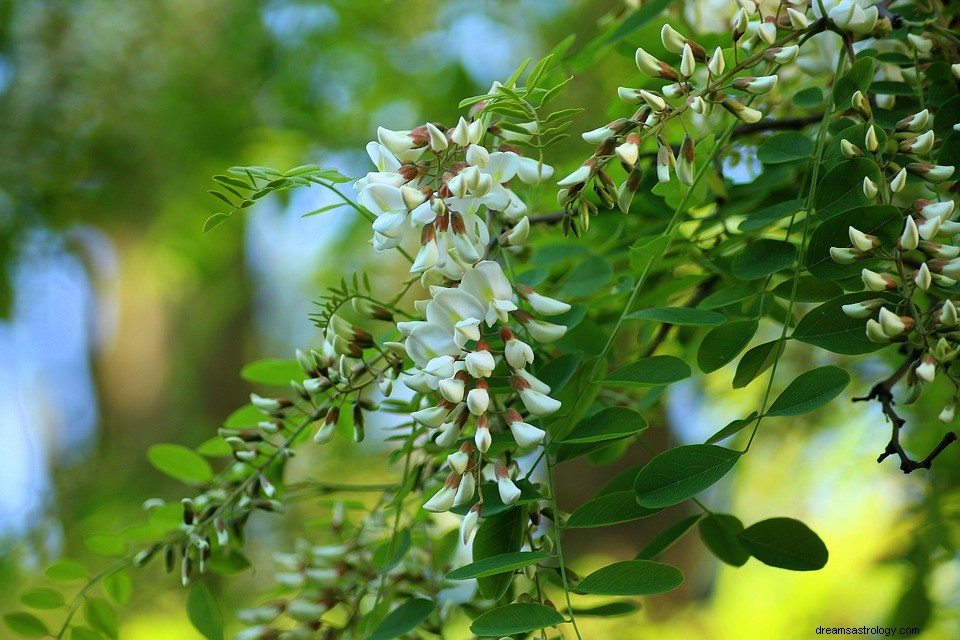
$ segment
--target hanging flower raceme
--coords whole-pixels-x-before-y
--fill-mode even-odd
[[[406,352],[415,365],[401,378],[405,385],[433,400],[412,414],[413,420],[426,427],[434,444],[451,452],[446,460],[451,470],[444,483],[424,506],[434,512],[446,511],[473,498],[474,491],[490,464],[503,501],[514,502],[520,494],[511,477],[511,467],[487,457],[497,433],[508,434],[519,450],[528,450],[543,442],[545,432],[529,422],[557,411],[561,404],[549,395],[551,389],[528,370],[536,358],[531,338],[538,343],[551,342],[562,337],[567,327],[538,318],[518,305],[525,304],[538,315],[556,315],[568,311],[571,306],[543,295],[526,286],[512,286],[498,262],[483,259],[467,269],[457,287],[432,286],[432,296],[423,309],[424,319],[398,323]]]

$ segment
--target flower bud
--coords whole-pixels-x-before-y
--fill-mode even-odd
[[[859,251],[846,247],[831,247],[829,252],[832,259],[839,264],[844,265],[851,264],[864,257]]]
[[[868,269],[862,269],[862,279],[866,287],[871,290],[879,292],[896,290],[898,286],[895,280],[886,274],[880,274]]]
[[[495,477],[498,485],[499,494],[502,502],[507,505],[515,503],[519,498],[521,494],[520,489],[515,485],[511,479],[508,470],[501,461],[494,462]]]
[[[766,60],[775,62],[782,65],[792,62],[796,59],[799,53],[799,46],[795,45],[784,47],[771,47],[764,52],[763,56]]]
[[[480,452],[485,453],[488,451],[492,443],[492,438],[489,427],[489,424],[486,417],[482,415],[478,417],[474,439],[476,447]]]
[[[462,474],[460,484],[457,490],[454,500],[453,505],[458,506],[469,502],[473,500],[476,490],[476,482],[473,472]]]
[[[890,188],[892,192],[896,193],[902,190],[906,183],[907,174],[905,169],[901,168],[900,170],[890,182]]]
[[[807,28],[809,25],[809,21],[805,14],[804,14],[789,7],[787,9],[787,14],[794,29],[798,30]]]
[[[429,136],[429,146],[433,151],[437,152],[445,150],[448,146],[448,141],[444,132],[434,125],[428,122],[425,126]]]
[[[438,434],[434,441],[437,446],[444,449],[451,448],[460,437],[461,431],[461,426],[456,422],[447,422],[442,424],[438,428]]]
[[[773,75],[759,77],[745,76],[735,79],[732,84],[733,87],[751,94],[758,95],[767,93],[775,87],[779,76]]]
[[[954,166],[936,165],[929,163],[911,163],[906,166],[906,170],[928,181],[936,183],[944,181],[950,178],[954,172]]]
[[[677,178],[680,183],[688,186],[692,186],[694,182],[694,172],[695,142],[691,136],[687,134],[682,142],[676,169]]]
[[[696,63],[693,52],[689,44],[685,43],[683,47],[681,57],[680,72],[683,77],[688,78],[692,76],[696,69]]]
[[[939,218],[944,221],[948,220],[952,214],[955,206],[954,201],[948,200],[941,202],[933,202],[926,200],[920,200],[915,203],[913,207],[915,211],[921,215],[925,219]]]
[[[908,43],[921,54],[925,54],[931,52],[934,43],[928,38],[911,33],[910,32],[907,36]]]
[[[897,122],[895,126],[896,131],[907,131],[914,132],[919,131],[925,128],[929,120],[929,111],[926,109],[923,110],[915,114],[906,117]]]
[[[522,448],[529,448],[541,443],[545,436],[545,431],[523,421],[519,413],[513,409],[508,409],[505,415],[505,420],[512,433],[517,445]]]
[[[856,318],[864,318],[868,317],[879,307],[886,302],[882,299],[872,299],[844,305],[841,310],[849,317]]]
[[[843,155],[848,159],[862,156],[863,154],[859,148],[845,139],[841,139],[840,144],[840,148]]]
[[[890,338],[886,335],[881,326],[876,320],[869,319],[866,324],[866,334],[869,340],[878,343],[885,343],[890,342]]]
[[[665,49],[676,54],[681,54],[686,43],[686,39],[669,24],[664,24],[661,30],[661,40]]]
[[[919,155],[925,155],[931,151],[935,142],[935,138],[933,130],[929,130],[916,137],[902,141],[899,146],[899,150],[903,153],[909,153]]]
[[[949,298],[943,304],[943,305],[939,311],[939,318],[938,320],[940,324],[946,327],[953,327],[957,325],[958,315],[956,307]]]
[[[954,420],[956,412],[956,398],[951,398],[943,407],[938,417],[939,421],[946,424]]]
[[[466,402],[469,411],[475,415],[480,415],[486,412],[489,406],[490,399],[489,394],[489,386],[483,379],[477,382],[476,387],[468,392]]]
[[[878,320],[883,331],[887,336],[892,338],[904,333],[907,329],[906,324],[902,321],[900,317],[883,306],[880,310]]]
[[[865,196],[869,199],[873,199],[877,196],[878,192],[878,185],[867,176],[865,176],[862,185],[862,189]]]
[[[851,106],[860,116],[866,120],[870,120],[872,117],[872,112],[869,101],[859,89],[853,95],[851,99]]]
[[[879,143],[874,126],[870,124],[865,137],[865,148],[872,153],[876,153],[879,148]]]
[[[929,289],[932,284],[932,275],[926,263],[924,263],[914,272],[914,282],[919,288],[925,291]]]
[[[662,144],[658,147],[657,162],[657,174],[659,183],[665,183],[670,181],[671,170],[675,163],[674,157],[671,149],[668,145]]]
[[[482,503],[476,503],[468,512],[461,523],[460,530],[460,537],[463,544],[467,545],[473,534],[477,528],[482,507]]]
[[[643,48],[638,48],[635,55],[635,59],[638,69],[649,76],[656,77],[660,76],[663,63],[648,53]]]
[[[468,442],[464,442],[458,451],[447,456],[447,461],[452,471],[460,475],[464,474],[470,461],[474,450],[473,445]]]
[[[757,34],[760,39],[769,45],[771,45],[776,41],[777,31],[776,23],[768,22],[763,22],[757,26]]]
[[[933,217],[922,222],[918,225],[918,231],[922,240],[930,240],[936,236],[940,230],[943,223],[941,218],[937,217]]]
[[[448,475],[442,488],[431,497],[423,506],[425,510],[438,513],[448,511],[453,505],[457,490],[461,481],[461,476],[455,473],[452,473]]]
[[[585,163],[580,167],[557,183],[559,186],[568,187],[584,183],[590,176],[592,172],[592,165]]]
[[[750,108],[737,101],[732,98],[726,98],[720,103],[724,108],[743,122],[750,123],[758,122],[763,116],[762,112]]]
[[[912,216],[907,216],[904,229],[899,240],[899,248],[904,251],[908,251],[916,249],[919,244],[919,233],[917,225]]]
[[[723,56],[722,49],[718,46],[715,50],[714,54],[711,57],[707,65],[710,72],[714,77],[722,76],[725,68],[725,62]]]
[[[919,365],[916,367],[915,372],[917,377],[925,382],[929,383],[934,381],[936,373],[936,363],[934,359],[930,354],[923,355],[923,357]]]
[[[655,111],[661,111],[666,109],[666,103],[662,97],[655,92],[642,89],[638,91],[639,96]]]

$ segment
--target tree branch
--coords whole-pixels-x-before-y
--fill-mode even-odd
[[[853,398],[854,402],[877,400],[881,405],[884,415],[892,424],[891,438],[884,451],[877,459],[878,464],[891,455],[897,455],[900,460],[900,468],[904,474],[908,474],[918,469],[930,469],[933,461],[948,446],[959,438],[955,432],[949,432],[945,434],[938,445],[923,459],[919,461],[912,459],[905,451],[900,442],[900,433],[906,422],[894,409],[894,402],[891,389],[907,372],[919,357],[914,351],[910,351],[903,363],[890,377],[874,386],[866,396]]]

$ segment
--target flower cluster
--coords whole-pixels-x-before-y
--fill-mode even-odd
[[[636,65],[647,77],[666,82],[660,89],[619,87],[619,100],[638,107],[630,118],[620,118],[581,135],[586,142],[598,145],[594,153],[577,169],[559,181],[558,203],[570,213],[575,210],[584,229],[589,225],[589,216],[596,213],[596,206],[581,196],[590,181],[601,202],[610,208],[617,206],[626,214],[641,183],[642,171],[639,162],[641,147],[648,140],[656,144],[656,173],[659,182],[669,182],[674,176],[681,184],[692,185],[695,178],[695,139],[687,134],[678,152],[661,136],[666,123],[675,119],[682,120],[687,111],[704,118],[719,106],[743,122],[756,123],[764,117],[762,112],[750,106],[755,96],[767,93],[778,84],[778,68],[797,59],[799,45],[791,44],[805,33],[823,30],[822,25],[813,25],[800,10],[802,3],[776,16],[763,16],[759,3],[744,0],[732,20],[730,32],[734,46],[734,64],[728,64],[728,56],[720,46],[710,52],[666,23],[661,30],[661,40],[665,49],[679,58],[674,65],[655,57],[641,47],[636,50]],[[616,157],[628,176],[618,187],[606,172],[605,166]],[[743,75],[744,70],[758,75]],[[744,58],[736,62],[742,51]]]
[[[863,179],[862,188],[864,197],[898,206],[904,213],[902,230],[894,246],[888,249],[877,235],[866,233],[852,225],[848,228],[850,246],[830,248],[830,256],[839,264],[853,264],[862,260],[879,260],[880,268],[862,268],[861,277],[866,289],[884,296],[843,305],[844,314],[856,318],[867,318],[866,335],[872,341],[879,343],[907,343],[916,355],[908,372],[905,402],[916,401],[925,383],[933,382],[938,371],[942,371],[956,384],[948,369],[960,351],[957,336],[957,302],[951,299],[960,276],[960,222],[956,221],[956,202],[944,186],[956,180],[955,167],[934,164],[929,161],[939,143],[931,127],[933,119],[927,109],[900,119],[892,131],[885,131],[875,124],[868,124],[862,146],[844,138],[840,144],[843,155],[849,158],[866,156],[876,161],[881,170],[880,185],[868,176]],[[852,98],[852,107],[866,119],[871,118],[869,101],[858,91]],[[955,400],[950,400],[939,416],[943,422],[951,422],[955,413]],[[954,73],[960,77],[960,65],[954,65]],[[956,130],[960,124],[951,123]]]
[[[444,130],[431,122],[407,132],[378,128],[378,140],[367,144],[367,152],[377,169],[355,183],[359,203],[376,216],[373,225],[375,250],[383,251],[400,246],[409,229],[420,236],[420,248],[410,271],[424,274],[425,282],[438,282],[443,279],[460,280],[469,268],[485,255],[490,236],[486,221],[481,216],[484,211],[499,214],[514,226],[505,244],[522,244],[529,229],[526,205],[508,185],[515,179],[527,184],[534,184],[552,175],[552,168],[535,159],[523,156],[519,149],[504,142],[492,150],[482,143],[489,134],[483,117],[469,121],[461,117],[455,128]]]

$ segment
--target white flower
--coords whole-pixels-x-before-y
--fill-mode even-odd
[[[434,442],[441,448],[449,448],[453,446],[460,437],[461,429],[460,425],[456,422],[448,422],[440,425],[438,429],[439,433]]]
[[[525,184],[532,185],[551,178],[553,174],[553,167],[543,163],[533,158],[525,157],[521,157],[517,172],[517,177]]]
[[[518,391],[522,402],[529,413],[538,416],[548,415],[556,412],[562,406],[559,401],[531,388],[525,388]]]
[[[567,187],[579,184],[585,182],[590,177],[591,171],[591,166],[584,164],[579,167],[573,172],[557,182],[558,186]]]
[[[545,431],[523,421],[519,413],[512,409],[508,409],[505,415],[505,419],[518,445],[522,448],[529,448],[541,443],[545,436]]]
[[[488,388],[479,384],[473,389],[471,389],[467,395],[466,403],[469,411],[475,415],[480,415],[486,412],[489,406],[490,398]]]
[[[461,481],[456,493],[453,504],[455,507],[469,502],[473,499],[475,493],[476,487],[475,479],[473,473],[469,473],[461,475]]]
[[[476,531],[479,520],[480,510],[482,505],[478,503],[471,508],[466,515],[463,520],[460,527],[460,536],[463,544],[467,545],[474,532]]]
[[[917,377],[926,382],[933,382],[936,372],[936,365],[935,361],[931,356],[927,355],[922,359],[921,364],[918,365],[915,370]]]
[[[488,451],[492,443],[492,439],[487,420],[484,415],[478,418],[474,439],[476,447],[480,452],[485,453]]]
[[[505,341],[504,348],[504,356],[510,366],[516,369],[522,369],[529,363],[534,362],[534,354],[532,349],[529,345],[522,341],[514,337]]]
[[[504,323],[508,321],[508,313],[517,309],[516,305],[512,300],[513,294],[511,285],[497,262],[491,261],[482,261],[478,263],[463,276],[460,288],[474,296],[486,309],[483,318],[488,326],[492,326],[498,319]]]
[[[517,285],[516,289],[518,293],[537,313],[548,316],[557,315],[567,312],[571,309],[571,305],[561,301],[539,294],[533,289],[524,285]]]
[[[426,426],[435,428],[440,426],[450,413],[449,409],[442,407],[437,406],[419,410],[411,413],[411,417],[418,422]]]
[[[547,343],[556,341],[563,337],[567,331],[566,326],[538,320],[529,314],[524,312],[518,312],[514,314],[518,321],[521,322],[533,338],[542,343]]]
[[[442,355],[459,356],[462,349],[456,344],[451,333],[440,326],[427,322],[418,324],[410,333],[405,344],[407,352],[419,367],[423,367],[432,359]]]
[[[502,462],[497,461],[494,465],[496,481],[498,485],[498,489],[501,499],[504,504],[513,504],[518,500],[521,494],[520,490],[512,481],[506,468]]]
[[[444,398],[449,402],[458,403],[463,400],[465,392],[465,381],[454,378],[449,378],[440,380],[438,388]]]
[[[457,491],[461,482],[460,476],[456,474],[450,474],[447,478],[442,488],[422,506],[428,511],[435,512],[443,512],[447,511],[453,506]]]
[[[464,360],[467,372],[474,378],[483,378],[488,377],[492,374],[495,367],[495,361],[493,356],[488,350],[479,350],[468,354]]]

